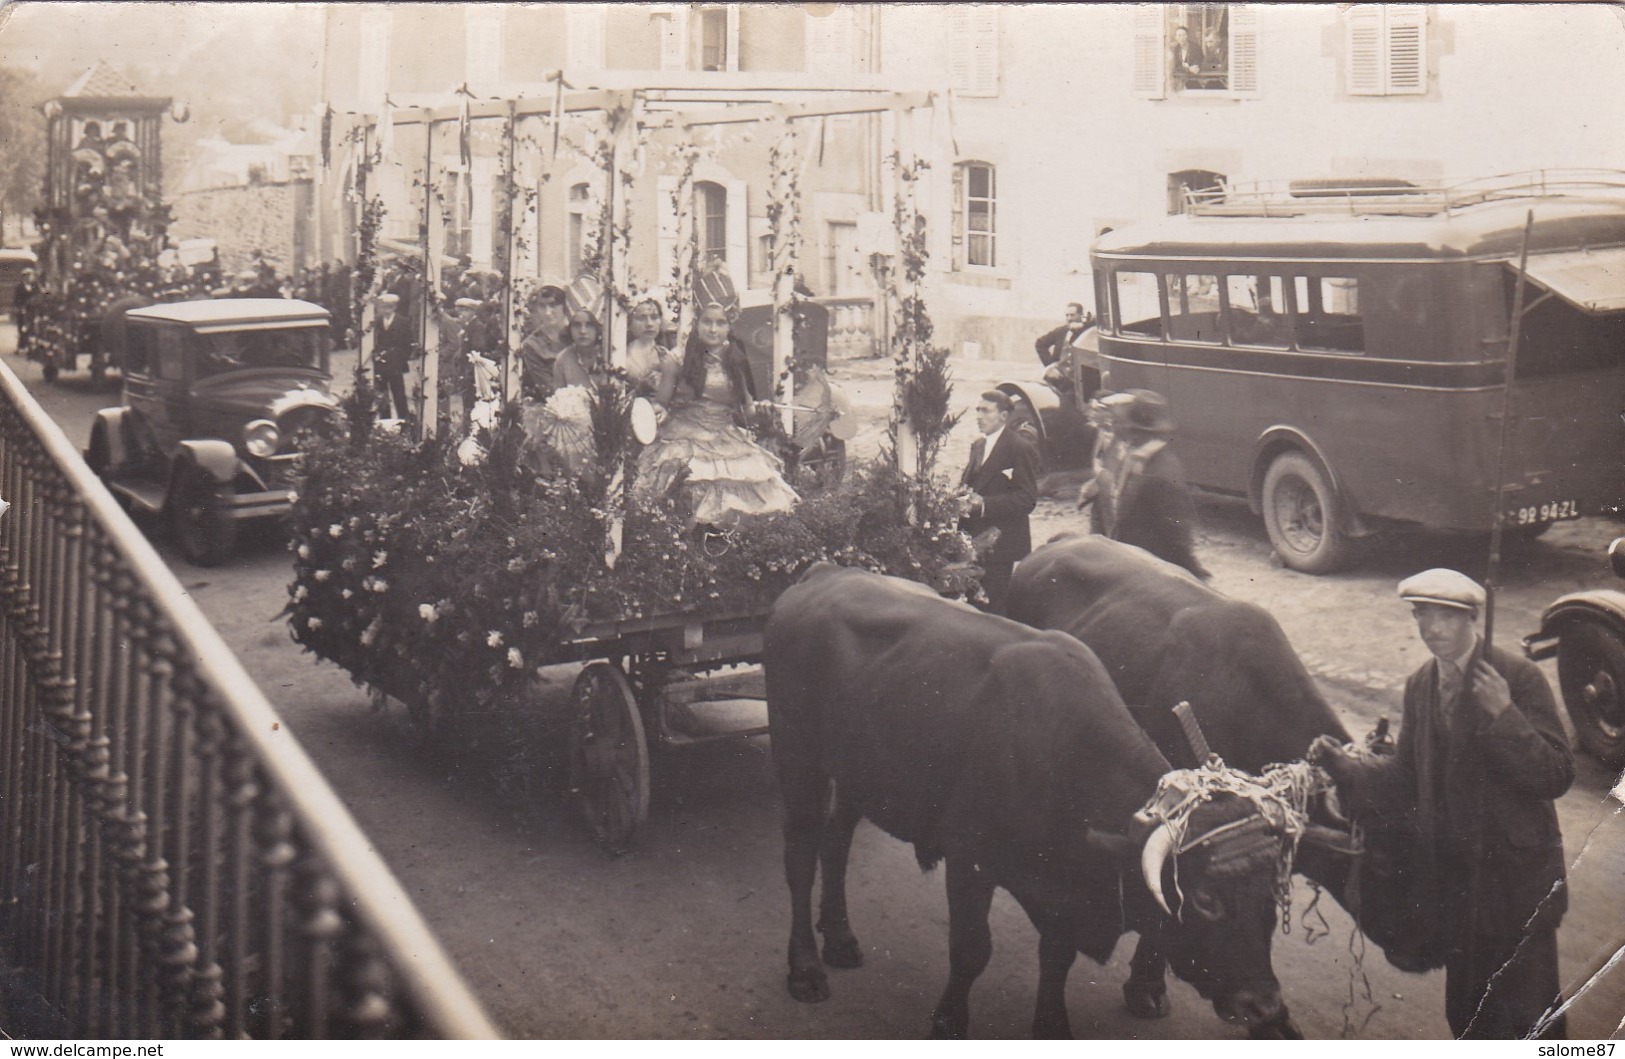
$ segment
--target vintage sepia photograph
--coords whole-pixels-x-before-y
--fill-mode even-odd
[[[654,1039],[1535,1040],[1611,1045],[1625,1030],[1625,16],[1613,3],[74,3],[0,2],[0,1036],[19,1041]]]

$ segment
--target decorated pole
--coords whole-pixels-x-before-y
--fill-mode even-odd
[[[355,164],[354,193],[357,199],[357,215],[361,220],[356,249],[356,265],[352,275],[352,301],[354,305],[360,366],[371,372],[375,351],[373,282],[375,278],[376,232],[368,221],[373,219],[368,200],[368,176],[372,162],[368,131],[370,126],[363,120],[358,127],[359,152]]]
[[[637,100],[628,94],[621,104],[607,112],[611,136],[606,177],[608,200],[607,206],[608,228],[603,234],[607,280],[603,314],[604,334],[608,362],[615,367],[625,367],[627,341],[621,302],[629,287],[629,246],[617,247],[627,229],[629,204],[622,188],[622,167],[629,164],[636,150],[635,136],[637,125],[634,112]]]
[[[773,335],[772,379],[783,384],[781,423],[786,434],[794,434],[795,379],[788,368],[794,354],[795,286],[800,244],[798,149],[796,132],[790,120],[784,120],[782,133],[772,153],[773,191],[769,207],[769,218],[772,230],[774,331]]]
[[[514,262],[517,237],[515,226],[517,185],[515,180],[517,137],[517,109],[515,100],[508,99],[504,134],[504,163],[502,177],[504,189],[504,214],[500,220],[504,233],[502,265],[502,323],[500,331],[502,342],[500,399],[504,404],[519,392],[519,359],[517,355],[516,312],[513,293],[514,279]]]
[[[437,310],[440,298],[438,265],[444,249],[445,229],[443,208],[438,208],[443,184],[434,180],[435,172],[433,163],[435,123],[429,113],[425,111],[423,125],[425,132],[424,209],[422,219],[423,273],[420,286],[423,328],[422,390],[417,403],[419,408],[420,436],[429,437],[437,433],[439,321]]]

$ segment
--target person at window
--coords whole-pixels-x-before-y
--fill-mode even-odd
[[[1129,390],[1132,397],[1120,422],[1119,431],[1124,447],[1120,465],[1110,485],[1109,505],[1101,509],[1107,536],[1138,547],[1207,581],[1211,576],[1194,554],[1195,508],[1187,487],[1181,463],[1170,446],[1175,427],[1165,397],[1148,390]]]
[[[1308,755],[1335,778],[1344,807],[1358,819],[1385,818],[1412,823],[1416,833],[1407,879],[1416,909],[1415,929],[1388,951],[1390,962],[1409,972],[1445,967],[1445,1016],[1455,1037],[1474,1039],[1562,1038],[1566,1029],[1563,1016],[1545,1020],[1560,991],[1556,930],[1568,906],[1562,840],[1554,803],[1574,782],[1575,764],[1549,684],[1533,662],[1483,643],[1476,626],[1487,595],[1477,582],[1451,569],[1430,569],[1400,582],[1398,595],[1411,606],[1421,639],[1433,657],[1409,676],[1404,687],[1402,725],[1395,755],[1353,756],[1333,737],[1317,737]]]
[[[680,486],[691,506],[693,523],[724,528],[742,516],[789,511],[800,499],[784,479],[781,460],[757,444],[745,427],[749,415],[760,410],[745,347],[731,329],[739,307],[731,279],[721,265],[712,265],[695,277],[697,320],[686,344],[673,404],[655,442],[644,449],[639,461],[640,486],[653,495],[663,495]]]
[[[994,389],[981,394],[975,406],[976,425],[981,434],[972,444],[967,464],[960,481],[967,507],[959,528],[974,538],[978,563],[983,569],[982,588],[986,599],[977,606],[991,613],[1002,614],[1013,567],[1031,551],[1030,513],[1037,503],[1037,456],[1035,449],[1018,430],[1010,428],[1014,405],[1009,395]]]
[[[563,289],[549,284],[542,287],[531,297],[528,316],[531,329],[522,340],[519,351],[522,371],[522,393],[531,400],[545,400],[555,387],[554,376],[555,361],[570,344],[566,295]]]
[[[660,342],[665,327],[663,308],[658,298],[647,295],[633,306],[628,325],[628,341],[626,353],[626,371],[636,394],[648,398],[654,405],[658,422],[664,422],[673,399],[681,366],[676,356]]]
[[[1188,28],[1182,25],[1174,29],[1174,40],[1170,48],[1171,83],[1177,87],[1188,89],[1200,88],[1202,84],[1200,78],[1204,57],[1201,47],[1191,39]]]

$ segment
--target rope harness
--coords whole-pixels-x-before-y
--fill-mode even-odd
[[[1335,790],[1327,772],[1303,761],[1268,766],[1257,778],[1227,765],[1216,755],[1199,768],[1172,771],[1161,778],[1154,796],[1135,816],[1140,824],[1167,826],[1174,839],[1175,892],[1179,894],[1178,855],[1203,847],[1211,849],[1210,872],[1228,876],[1254,870],[1262,862],[1273,861],[1275,898],[1281,911],[1283,933],[1291,933],[1291,880],[1298,844],[1307,829],[1312,801]],[[1189,834],[1191,820],[1199,807],[1225,793],[1249,803],[1252,810],[1239,819],[1221,824],[1193,838]]]

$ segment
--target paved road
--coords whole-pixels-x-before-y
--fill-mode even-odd
[[[277,619],[290,575],[281,543],[271,533],[249,540],[233,564],[209,572],[187,567],[163,544],[177,574],[287,719],[283,729],[305,744],[412,895],[504,1030],[522,1037],[915,1037],[922,1034],[946,971],[946,904],[939,876],[920,874],[909,849],[869,827],[860,828],[853,859],[852,908],[869,966],[834,975],[831,1002],[801,1006],[784,995],[785,894],[781,872],[777,801],[763,741],[657,759],[651,820],[632,855],[607,861],[546,798],[528,804],[496,795],[479,780],[478,767],[425,752],[401,716],[370,713],[365,694],[336,669],[300,654]],[[1399,682],[1423,657],[1407,612],[1392,595],[1397,579],[1425,565],[1473,562],[1475,542],[1437,535],[1395,541],[1376,551],[1359,570],[1311,579],[1272,564],[1262,529],[1242,505],[1221,501],[1203,504],[1202,552],[1223,591],[1265,604],[1275,613],[1353,731],[1364,732],[1384,713],[1397,713]],[[1318,938],[1299,921],[1313,895],[1300,885],[1293,932],[1276,940],[1275,963],[1294,1013],[1310,1037],[1337,1037],[1350,1019],[1364,1038],[1444,1037],[1441,975],[1402,975],[1373,950],[1361,954],[1348,919],[1329,899],[1321,904],[1329,934]],[[1565,973],[1576,970],[1625,925],[1625,823],[1606,791],[1614,779],[1588,760],[1574,789],[1560,804],[1575,899],[1561,936]],[[1541,607],[1564,591],[1605,581],[1599,548],[1619,527],[1590,520],[1560,527],[1508,564],[1500,621],[1507,640],[1532,628]],[[1133,944],[1126,940],[1106,967],[1079,960],[1067,996],[1078,1036],[1177,1039],[1240,1036],[1188,988],[1173,986],[1174,1016],[1149,1024],[1127,1018],[1118,997]],[[973,1033],[984,1038],[1027,1035],[1036,979],[1036,936],[1020,910],[1001,893],[994,909],[995,958],[973,994]],[[6,356],[72,438],[82,444],[92,412],[117,396],[73,380],[41,386],[37,369]],[[1576,1008],[1570,1027],[1577,1038],[1614,1034],[1625,1011],[1625,975],[1615,975]],[[864,413],[882,418],[890,399],[884,366],[863,363],[838,369]],[[955,369],[966,401],[982,384],[1028,366],[973,363]],[[1082,525],[1065,502],[1051,500],[1039,507],[1036,537]],[[968,424],[961,424],[943,461],[954,467],[968,447]],[[872,446],[880,428],[873,424],[853,447]],[[561,689],[572,677],[566,669],[548,674]]]

